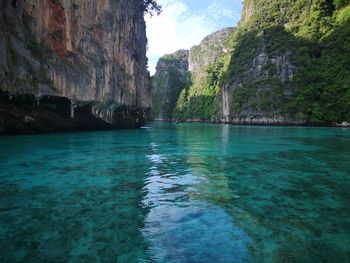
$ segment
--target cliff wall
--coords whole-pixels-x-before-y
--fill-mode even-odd
[[[143,6],[141,0],[123,0],[119,1],[105,0],[92,1],[78,0],[38,0],[18,1],[0,0],[0,19],[1,23],[0,34],[0,76],[1,92],[9,96],[30,95],[40,101],[41,97],[46,95],[64,97],[69,99],[73,105],[73,109],[81,104],[91,103],[91,114],[112,126],[118,126],[119,119],[115,113],[123,109],[122,115],[126,116],[130,110],[138,110],[137,117],[129,126],[138,126],[144,117],[144,112],[150,108],[150,81],[147,69],[146,46],[147,41],[146,37]],[[5,109],[1,109],[3,113],[1,124],[5,122]],[[19,114],[13,118],[22,118]],[[35,120],[35,116],[30,117]]]
[[[347,44],[350,40],[350,4],[348,0],[332,1],[302,1],[298,0],[286,1],[246,0],[244,2],[240,24],[237,31],[231,36],[231,51],[223,68],[220,84],[223,103],[222,116],[222,121],[231,123],[321,125],[348,125],[350,118],[350,107],[349,100],[340,98],[349,98],[350,92],[349,63],[350,50]]]
[[[192,82],[190,87],[181,91],[174,112],[174,119],[205,121],[242,124],[305,125],[347,126],[350,122],[350,53],[349,45],[350,37],[350,2],[346,0],[285,1],[277,0],[245,0],[239,25],[223,41],[219,41],[220,37],[213,38],[213,43],[203,40],[204,48],[195,47],[191,49],[189,66]],[[197,63],[193,57],[194,51],[197,58],[207,60]],[[222,52],[213,52],[211,57],[206,50],[216,50]]]
[[[193,47],[188,51],[182,50],[178,51],[173,54],[163,56],[159,61],[156,68],[156,73],[152,79],[152,92],[153,104],[151,117],[156,120],[188,119],[203,107],[209,108],[213,105],[212,96],[216,91],[213,83],[208,83],[217,81],[212,71],[219,70],[211,68],[213,64],[218,61],[223,54],[228,51],[225,47],[227,46],[229,37],[235,28],[225,28],[207,36],[197,45]],[[208,111],[207,116],[211,115]]]
[[[162,121],[170,121],[173,116],[173,111],[181,91],[185,87],[189,86],[190,79],[188,72],[189,64],[188,60],[189,54],[189,50],[180,50],[175,53],[163,56],[159,60],[156,67],[156,74],[152,78],[152,100],[153,104],[151,114],[151,118]]]

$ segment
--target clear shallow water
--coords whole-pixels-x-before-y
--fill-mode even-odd
[[[147,129],[99,132],[72,133],[29,136],[0,137],[0,262],[215,262],[350,262],[350,130],[345,129],[309,128],[257,127],[201,124],[150,124]]]

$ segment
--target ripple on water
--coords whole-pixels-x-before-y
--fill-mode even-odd
[[[41,262],[45,261],[116,262],[350,262],[350,191],[350,135],[349,130],[287,127],[249,127],[222,125],[185,124],[151,124],[143,129],[100,132],[70,133],[33,136],[0,137],[0,262]]]

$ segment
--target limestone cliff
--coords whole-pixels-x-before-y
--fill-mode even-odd
[[[191,87],[181,90],[174,112],[175,119],[245,124],[304,125],[317,125],[348,126],[350,119],[350,71],[348,66],[350,62],[350,2],[346,0],[325,1],[321,0],[309,1],[296,0],[292,1],[268,0],[245,0],[239,24],[236,29],[228,34],[224,41],[218,41],[219,37],[213,37],[213,43],[204,39],[203,44],[191,49],[189,66],[192,82]]]
[[[254,35],[254,41],[247,46],[245,41],[236,45],[229,67],[229,71],[224,73],[225,80],[221,82],[222,108],[222,122],[235,123],[264,124],[304,124],[303,120],[298,121],[290,117],[282,108],[284,102],[290,98],[293,92],[293,87],[291,83],[296,72],[297,68],[292,62],[293,49],[287,49],[279,50],[271,49],[271,45],[278,43],[280,40],[273,37],[274,32],[264,30]],[[248,34],[244,36],[249,42],[252,35]],[[251,49],[250,51],[246,51],[247,47]],[[244,61],[245,54],[248,57]]]
[[[72,118],[74,122],[74,109],[89,103],[93,117],[113,126],[138,126],[142,124],[145,111],[150,108],[150,81],[147,69],[146,46],[147,42],[142,1],[138,0],[123,0],[119,1],[105,0],[88,1],[82,0],[38,0],[18,1],[0,0],[0,19],[1,23],[0,34],[0,76],[1,92],[8,94],[9,98],[25,94],[33,95],[29,100],[37,99],[40,106],[40,98],[47,95],[64,97],[70,99],[72,106]],[[7,118],[17,119],[23,116],[10,116],[3,107],[0,112],[2,130],[6,129],[6,122]],[[119,125],[122,121],[118,116],[130,120],[130,124]],[[33,115],[29,112],[27,117],[36,122],[35,109]],[[133,117],[129,116],[133,111]]]
[[[156,69],[156,73],[152,80],[152,96],[153,100],[152,113],[152,118],[156,120],[188,119],[199,110],[195,107],[192,108],[194,111],[185,115],[184,111],[199,100],[203,100],[202,106],[208,108],[212,106],[212,93],[217,91],[212,90],[213,87],[209,85],[207,89],[203,89],[203,84],[213,77],[211,72],[213,64],[219,60],[221,56],[227,52],[228,39],[235,28],[225,28],[207,36],[197,45],[193,47],[188,51],[182,50],[170,55],[166,55],[159,59]],[[212,81],[216,81],[214,78]]]
[[[229,27],[215,32],[206,37],[197,45],[190,49],[189,62],[189,70],[191,77],[191,86],[186,91],[186,98],[187,102],[186,106],[187,110],[185,112],[180,102],[177,106],[175,116],[179,119],[204,120],[217,120],[217,115],[220,111],[220,106],[221,102],[217,95],[220,91],[217,86],[219,78],[218,74],[222,66],[222,59],[225,54],[229,52],[228,45],[230,35],[234,32],[235,28]]]
[[[335,94],[346,97],[350,96],[350,86],[349,69],[345,66],[349,61],[350,50],[345,43],[350,39],[349,27],[350,23],[349,1],[286,1],[246,0],[244,4],[240,24],[237,31],[231,37],[231,51],[223,71],[220,83],[223,104],[222,113],[222,121],[232,123],[271,124],[302,124],[335,125],[347,122],[350,118],[349,111],[350,105]],[[330,66],[337,68],[337,72],[329,71]]]
[[[228,52],[227,48],[229,36],[234,32],[234,28],[230,27],[227,27],[213,33],[205,37],[199,44],[195,46],[190,49],[189,60],[189,71],[193,72],[197,72],[210,65],[216,62],[221,55]]]
[[[157,64],[156,69],[156,74],[152,78],[152,96],[153,104],[152,108],[151,117],[156,120],[167,121],[172,120],[173,111],[180,93],[181,89],[189,85],[189,76],[187,73],[189,65],[188,63],[189,51],[187,50],[180,50],[172,54],[166,55],[160,58]]]

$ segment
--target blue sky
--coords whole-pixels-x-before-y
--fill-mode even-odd
[[[180,49],[188,49],[197,44],[206,36],[213,32],[225,27],[231,26],[236,26],[240,17],[240,12],[242,5],[242,0],[158,0],[157,2],[163,6],[163,12],[158,16],[146,17],[148,45],[149,70],[153,76],[156,64],[160,56],[174,52]]]

